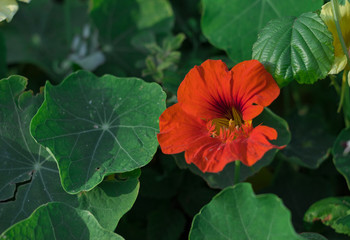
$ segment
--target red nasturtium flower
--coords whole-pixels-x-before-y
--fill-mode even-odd
[[[262,112],[264,107],[268,106],[280,94],[280,89],[272,77],[258,60],[245,61],[238,64],[229,71],[225,63],[219,60],[207,60],[202,64],[191,69],[181,84],[178,90],[178,102],[164,111],[160,117],[160,132],[157,137],[163,153],[168,154],[175,154],[185,151],[185,159],[188,164],[193,163],[203,172],[220,172],[227,163],[238,160],[247,166],[251,166],[260,159],[269,149],[282,147],[273,145],[267,140],[273,140],[277,138],[277,131],[270,127],[260,125],[253,128],[252,120]]]

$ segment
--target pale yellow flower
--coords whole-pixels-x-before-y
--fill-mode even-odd
[[[329,2],[322,6],[322,8],[320,16],[327,26],[329,30],[333,36],[333,44],[335,51],[335,59],[329,74],[335,74],[341,72],[346,67],[347,63],[347,58],[342,49],[337,32],[333,13],[332,9],[331,2]],[[342,34],[347,50],[350,51],[350,3],[346,0],[344,5],[339,5],[340,15],[340,25]]]
[[[6,19],[7,22],[10,22],[17,11],[18,9],[18,5],[16,1],[17,0],[0,0],[0,22]],[[32,0],[19,0],[23,2],[29,3]]]

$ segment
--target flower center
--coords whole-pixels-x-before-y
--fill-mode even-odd
[[[233,107],[232,110],[227,113],[224,118],[217,118],[212,120],[212,123],[215,127],[215,131],[218,133],[220,133],[220,129],[226,129],[233,130],[239,128],[244,122],[240,113]]]
[[[207,123],[207,128],[211,137],[220,139],[224,142],[231,141],[237,138],[237,137],[246,135],[248,133],[251,126],[251,121],[243,121],[241,114],[241,113],[234,108],[233,108],[222,118],[217,118],[212,120]]]

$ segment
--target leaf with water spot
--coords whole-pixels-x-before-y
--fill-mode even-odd
[[[23,240],[28,239],[53,239],[57,240],[76,239],[84,239],[115,240],[124,240],[121,236],[116,234],[101,227],[101,226],[93,215],[89,211],[77,209],[63,203],[54,202],[46,204],[38,208],[31,216],[8,229],[0,235],[0,240],[11,239]]]
[[[225,239],[245,240],[248,239],[260,240],[273,239],[280,240],[284,239],[293,240],[300,240],[304,239],[297,234],[293,228],[291,221],[291,216],[288,210],[277,196],[272,194],[255,195],[249,183],[241,183],[231,187],[227,188],[215,196],[210,203],[204,206],[198,214],[194,218],[188,239],[194,240],[201,239],[199,240],[214,239],[218,240]]]
[[[31,133],[38,142],[48,148],[55,157],[58,164],[62,185],[67,192],[72,193],[90,190],[103,180],[104,176],[113,173],[120,173],[130,171],[146,165],[152,158],[156,151],[158,144],[156,136],[158,129],[158,118],[165,109],[165,94],[157,83],[147,83],[137,78],[119,78],[108,75],[99,78],[87,71],[80,71],[69,76],[59,86],[53,86],[48,82],[45,87],[45,98],[44,102],[31,122]]]
[[[43,100],[42,94],[35,96],[30,92],[23,92],[28,81],[23,77],[17,76],[13,76],[6,79],[0,80],[0,233],[11,225],[29,216],[30,213],[42,204],[52,201],[64,201],[69,202],[74,206],[74,196],[66,194],[59,183],[59,178],[57,166],[46,150],[34,141],[29,132],[29,125],[30,121],[40,106]]]
[[[229,1],[225,0],[202,0],[203,6],[203,15],[201,21],[201,26],[203,33],[208,39],[210,43],[217,47],[226,51],[232,60],[238,62],[251,59],[252,53],[252,47],[257,38],[259,32],[270,20],[286,16],[297,16],[305,12],[319,10],[323,4],[322,0],[262,0],[233,0]]]

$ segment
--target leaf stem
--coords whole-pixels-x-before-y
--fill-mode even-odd
[[[339,105],[337,111],[339,114],[343,106],[345,94],[346,86],[347,82],[346,81],[346,71],[343,72],[342,83],[340,96],[340,100]]]
[[[337,31],[337,32],[342,49],[344,53],[347,58],[347,63],[349,66],[350,62],[350,59],[348,51],[343,37],[340,25],[340,13],[338,0],[331,0],[331,4],[334,18]]]
[[[341,89],[337,81],[336,80],[335,76],[333,75],[329,75],[329,76],[331,80],[331,85],[333,85],[337,93],[339,94],[341,93]]]
[[[236,160],[235,163],[235,170],[234,181],[234,185],[238,184],[240,181],[240,163],[242,163],[238,160]]]

